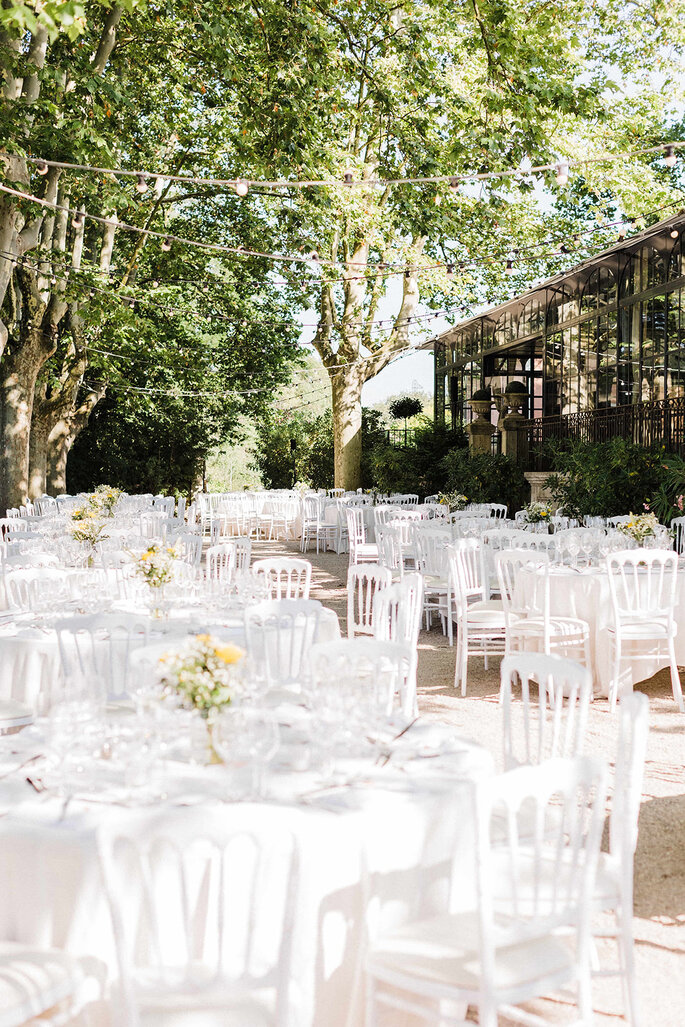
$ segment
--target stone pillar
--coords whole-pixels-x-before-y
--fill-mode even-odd
[[[499,425],[502,435],[502,453],[516,463],[525,467],[528,462],[528,420],[521,414],[521,409],[528,394],[527,390],[521,382],[512,382],[507,387],[504,394],[508,408],[508,413],[500,420]]]
[[[476,416],[467,426],[466,430],[469,440],[469,454],[491,453],[491,439],[496,430],[490,420],[490,414],[492,403],[491,395],[488,389],[476,390],[469,402],[471,408]]]

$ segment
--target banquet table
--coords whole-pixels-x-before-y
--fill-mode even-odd
[[[221,807],[228,816],[295,837],[300,855],[300,886],[292,937],[292,1005],[287,1027],[359,1027],[363,1022],[363,962],[365,933],[396,927],[410,918],[470,906],[474,895],[472,783],[479,775],[492,773],[492,758],[480,745],[458,738],[446,726],[416,723],[390,750],[386,765],[359,765],[357,781],[312,794],[310,772],[296,773],[274,766],[265,801],[225,804],[224,768],[179,766],[167,776],[165,804],[206,804],[208,816]],[[104,795],[78,796],[66,802],[50,792],[38,794],[25,781],[26,769],[8,775],[7,769],[41,744],[35,729],[22,748],[23,733],[0,745],[0,870],[5,884],[0,901],[0,938],[36,945],[62,947],[76,955],[91,955],[103,961],[114,979],[116,972],[112,932],[96,854],[97,826],[126,814]],[[107,1005],[93,1011],[93,1027],[110,1024]],[[447,884],[455,870],[459,888],[451,894]],[[159,801],[149,808],[152,817],[160,810]],[[354,761],[344,764],[348,774]]]
[[[550,612],[552,616],[567,616],[582,619],[588,623],[590,631],[590,648],[594,690],[596,695],[607,696],[612,672],[611,645],[607,629],[614,624],[608,573],[604,567],[551,567],[550,572]],[[631,690],[634,684],[650,677],[661,669],[668,666],[668,656],[663,645],[653,658],[631,662],[631,643],[625,642],[619,690]],[[675,650],[679,665],[685,665],[685,567],[679,567],[676,588],[675,620],[677,627]],[[522,569],[519,574],[516,587],[518,596],[525,602],[531,600],[534,593],[535,574],[539,573],[533,569]],[[643,644],[638,652],[646,653]]]

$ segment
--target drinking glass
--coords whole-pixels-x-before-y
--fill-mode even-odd
[[[259,798],[264,796],[266,768],[278,749],[280,738],[278,723],[274,712],[266,707],[241,705],[225,708],[214,718],[212,735],[214,747],[231,774],[233,788],[243,793],[247,786],[246,796]]]

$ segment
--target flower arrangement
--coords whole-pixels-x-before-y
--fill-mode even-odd
[[[90,507],[102,516],[107,517],[112,517],[119,500],[123,494],[123,490],[107,485],[99,485],[89,497],[88,502]]]
[[[179,556],[178,550],[174,547],[167,547],[156,544],[152,544],[141,554],[135,557],[135,575],[140,578],[152,589],[159,589],[173,580],[175,563]]]
[[[72,512],[69,533],[76,542],[88,545],[92,549],[100,542],[108,538],[104,531],[104,522],[88,507],[79,507]]]
[[[636,515],[631,513],[629,521],[618,523],[617,530],[621,533],[632,539],[641,546],[644,543],[645,539],[656,536],[656,530],[659,525],[656,515],[650,512]]]
[[[469,503],[468,496],[455,492],[442,492],[438,494],[438,503],[448,506],[450,512],[452,512],[464,510]]]
[[[528,523],[551,523],[551,519],[553,514],[552,508],[550,504],[541,502],[534,502],[529,504],[525,507],[526,519]]]
[[[294,483],[293,490],[302,496],[311,491],[312,487],[309,483],[305,481],[300,480]]]
[[[223,643],[209,634],[199,634],[194,636],[177,652],[165,654],[159,661],[162,666],[161,683],[167,688],[180,696],[185,708],[198,711],[203,719],[210,719],[210,715],[231,703],[234,684],[234,669],[244,657],[244,650],[237,646]]]

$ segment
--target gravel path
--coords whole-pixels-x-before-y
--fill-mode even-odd
[[[678,713],[672,697],[668,672],[664,670],[638,687],[650,697],[650,729],[635,870],[635,923],[637,975],[643,1027],[685,1027],[685,716]],[[487,673],[480,658],[470,659],[468,693],[464,699],[453,690],[455,655],[437,626],[432,632],[421,631],[419,642],[418,686],[421,717],[454,724],[460,733],[486,746],[501,764],[501,722],[498,701],[498,658],[493,658]],[[347,555],[307,553],[314,567],[312,596],[340,614],[341,628],[345,631]],[[588,729],[588,750],[614,762],[618,719],[610,713],[607,700],[597,699],[591,705]],[[625,1023],[618,979],[604,978],[595,981],[595,1023],[600,1027]],[[254,556],[300,554],[296,543],[260,542],[254,546]],[[561,1003],[544,1002],[536,1008],[553,1022],[567,1023],[570,1011]],[[612,942],[601,943],[600,954],[606,965],[612,965],[615,949]]]

